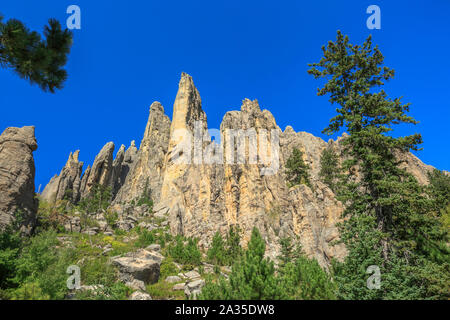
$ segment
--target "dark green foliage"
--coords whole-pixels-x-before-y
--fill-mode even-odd
[[[22,247],[22,239],[19,231],[15,231],[10,225],[6,229],[0,232],[0,289],[5,289],[15,285],[11,280],[16,273],[17,265],[17,259],[19,255],[20,251]]]
[[[71,263],[70,262],[73,257],[73,252],[68,250],[64,251],[57,251],[56,246],[58,243],[55,231],[45,231],[27,240],[15,263],[15,270],[14,277],[9,280],[15,284],[17,289],[9,291],[12,299],[63,299],[67,291],[66,282],[67,278],[66,269]]]
[[[227,254],[229,259],[231,263],[237,259],[241,256],[243,251],[241,245],[240,246],[241,233],[241,229],[240,229],[239,225],[231,225],[227,236],[226,243]]]
[[[218,232],[214,235],[211,246],[207,254],[208,260],[212,263],[224,266],[233,264],[236,260],[240,258],[242,254],[242,249],[240,245],[240,230],[238,226],[231,225],[225,242],[220,233]]]
[[[400,98],[390,99],[384,90],[376,90],[394,76],[394,70],[382,65],[384,58],[377,46],[373,47],[370,35],[362,46],[349,44],[348,37],[338,32],[336,41],[322,48],[324,57],[319,62],[311,64],[311,68],[308,72],[316,78],[327,78],[327,83],[317,91],[319,96],[330,94],[330,103],[339,105],[336,110],[337,114],[323,133],[331,134],[336,133],[345,127],[350,135],[343,140],[344,152],[348,159],[343,164],[343,170],[349,173],[342,180],[338,194],[339,198],[346,206],[344,214],[347,218],[341,225],[341,237],[350,252],[343,264],[335,264],[334,272],[338,287],[339,296],[346,299],[435,298],[446,298],[441,292],[434,291],[431,286],[427,287],[429,270],[446,266],[436,265],[429,248],[439,248],[446,235],[439,220],[432,215],[432,203],[425,195],[424,189],[413,176],[399,166],[400,162],[396,155],[412,150],[419,150],[418,145],[423,141],[419,134],[396,138],[390,135],[395,124],[417,124],[416,120],[406,114],[409,110],[409,104],[402,104]],[[376,265],[380,267],[382,276],[381,290],[370,290],[365,287],[365,282],[368,276],[365,272],[368,265]],[[360,180],[356,179],[355,172],[359,172]],[[448,279],[448,274],[440,275]]]
[[[280,289],[286,293],[288,299],[304,300],[335,299],[335,294],[336,288],[329,275],[323,270],[315,259],[308,259],[302,252],[302,248],[297,238],[294,244],[291,238],[287,237],[280,239],[281,253],[278,258],[279,262],[278,267],[278,276],[280,279]]]
[[[305,184],[311,187],[309,175],[308,169],[309,171],[309,166],[304,162],[303,157],[303,152],[296,148],[294,148],[291,155],[288,159],[286,163],[286,173],[288,184],[291,186],[302,184]]]
[[[254,300],[276,299],[285,297],[284,292],[278,290],[277,281],[275,273],[274,263],[264,258],[265,247],[265,243],[258,230],[255,227],[252,232],[252,236],[248,245],[248,249],[241,260],[233,265],[232,271],[228,282],[220,277],[218,283],[208,283],[202,290],[201,299],[231,299]]]
[[[79,206],[84,212],[88,213],[96,213],[105,210],[109,207],[112,197],[111,188],[106,186],[97,184],[92,187],[90,192],[88,196],[80,201]]]
[[[197,239],[188,238],[186,245],[183,236],[177,236],[175,239],[175,243],[167,247],[167,252],[172,258],[179,263],[189,265],[200,265],[201,261],[202,255],[197,245]]]
[[[44,91],[49,91],[53,93],[57,89],[61,89],[67,77],[67,72],[63,68],[67,62],[67,58],[72,44],[72,33],[68,30],[62,30],[60,23],[54,19],[50,19],[44,29],[44,40],[36,31],[31,31],[19,20],[13,19],[3,22],[3,18],[0,14],[0,67],[13,69],[16,74],[20,77],[27,80],[32,84],[36,84]]]
[[[169,276],[176,275],[177,275],[179,271],[178,270],[174,263],[173,258],[169,257],[166,257],[162,262],[160,268],[160,278],[163,279],[164,279]]]
[[[108,211],[104,213],[104,216],[107,223],[110,227],[114,229],[117,221],[118,219],[118,213],[114,211]]]
[[[225,265],[229,262],[226,256],[225,243],[221,235],[220,236],[220,232],[216,232],[213,238],[211,246],[208,251],[207,254],[208,260],[212,263],[218,265]]]
[[[303,300],[331,300],[336,299],[335,292],[336,290],[335,285],[332,281],[330,276],[327,272],[323,270],[315,259],[310,259],[302,255],[291,262],[288,262],[280,272],[281,283],[280,288],[282,290],[288,295],[288,299]]]
[[[139,237],[137,241],[136,240],[136,245],[139,247],[146,247],[154,243],[155,243],[155,230],[149,231],[147,229],[143,229],[138,231]]]
[[[285,266],[290,262],[294,261],[299,258],[302,254],[302,250],[300,242],[297,239],[297,243],[294,244],[291,238],[287,237],[280,239],[281,252],[279,258],[278,256],[279,263],[279,267],[281,270]]]
[[[340,166],[337,153],[331,148],[325,148],[321,154],[320,163],[320,170],[319,175],[322,181],[327,185],[334,191],[336,191],[337,184],[339,177],[341,173],[340,170]]]
[[[446,174],[440,170],[434,169],[428,173],[428,178],[430,183],[428,188],[428,192],[434,201],[435,210],[438,212],[446,207],[450,204],[450,175]]]
[[[144,190],[141,196],[137,201],[137,206],[141,206],[145,204],[146,205],[150,207],[149,211],[152,212],[153,205],[153,201],[151,197],[151,189],[149,188],[149,184],[148,177],[147,179]]]

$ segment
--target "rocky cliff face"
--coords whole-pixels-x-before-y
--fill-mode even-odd
[[[128,168],[128,172],[119,191],[113,203],[129,202],[142,196],[145,190],[151,191],[151,197],[156,200],[160,198],[160,191],[162,183],[164,159],[167,152],[169,141],[170,127],[171,123],[169,117],[164,114],[163,106],[158,102],[154,102],[150,108],[150,112],[147,124],[139,150],[134,149],[130,151],[131,147],[127,151],[125,155],[125,162],[129,163]]]
[[[174,104],[172,122],[158,101],[151,105],[149,118],[139,150],[132,144],[127,151],[123,145],[113,160],[114,143],[110,142],[101,151],[91,166],[80,179],[82,163],[78,163],[78,153],[72,155],[60,174],[52,179],[41,196],[49,200],[58,199],[70,188],[74,188],[73,200],[85,197],[94,184],[109,185],[113,191],[113,210],[123,211],[125,204],[142,196],[145,191],[150,191],[154,204],[154,215],[168,218],[171,233],[199,238],[201,246],[208,247],[216,230],[225,233],[231,225],[238,225],[243,233],[243,245],[249,240],[252,228],[257,226],[268,244],[267,254],[273,258],[279,253],[279,239],[286,236],[297,237],[308,255],[317,258],[321,265],[327,266],[331,258],[341,259],[347,254],[344,245],[332,245],[340,237],[336,225],[342,218],[343,206],[336,198],[332,190],[319,180],[320,156],[324,148],[333,148],[342,156],[341,138],[327,142],[306,132],[296,132],[289,126],[282,132],[270,111],[261,109],[257,101],[244,100],[239,111],[226,112],[219,130],[208,130],[206,114],[203,110],[200,95],[191,77],[183,72]],[[285,172],[285,164],[295,147],[303,152],[304,160],[310,167],[311,187],[304,185],[288,187]],[[411,154],[402,155],[405,161],[404,165],[423,183],[427,182],[426,174],[431,168]]]
[[[20,216],[22,220],[21,227],[22,232],[29,234],[32,230],[35,223],[35,219],[38,203],[34,196],[35,184],[34,186],[35,170],[33,153],[37,148],[37,144],[34,133],[36,128],[30,126],[19,128],[10,127],[5,130],[0,137],[0,230]]]

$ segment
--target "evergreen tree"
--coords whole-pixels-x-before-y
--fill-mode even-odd
[[[36,84],[44,91],[49,91],[54,93],[56,89],[61,89],[67,77],[67,73],[64,68],[72,43],[72,33],[68,30],[62,30],[60,23],[56,20],[50,19],[43,32],[45,39],[42,39],[38,32],[31,31],[19,20],[13,19],[3,22],[3,18],[0,13],[0,68],[11,68],[20,77],[27,80],[32,84]]]
[[[429,184],[428,191],[429,194],[433,200],[435,209],[438,213],[440,211],[450,204],[450,175],[446,174],[442,171],[435,169],[428,173]]]
[[[293,261],[287,263],[284,268],[280,272],[280,288],[288,295],[288,299],[303,300],[332,300],[336,299],[335,292],[336,290],[335,285],[332,281],[330,275],[320,267],[319,263],[314,259],[310,259],[303,255],[301,255]]]
[[[290,186],[294,186],[300,184],[305,184],[310,186],[310,182],[308,170],[309,170],[309,166],[303,161],[303,152],[296,148],[294,148],[291,155],[288,159],[286,163],[286,173],[288,182]]]
[[[337,183],[340,173],[340,167],[338,157],[336,153],[333,149],[329,148],[325,148],[322,152],[320,160],[320,170],[319,175],[322,181],[327,185],[334,191],[336,191]]]
[[[225,244],[225,243],[220,233],[220,232],[217,231],[214,236],[212,242],[211,246],[208,251],[207,254],[208,260],[212,263],[219,265],[226,265],[228,261],[226,253]]]
[[[228,263],[232,264],[234,261],[240,258],[243,252],[242,248],[240,244],[241,234],[241,230],[239,226],[240,225],[231,225],[229,229],[229,230],[226,241],[226,248],[228,259]]]
[[[316,78],[327,78],[326,84],[317,91],[319,96],[330,94],[330,102],[337,105],[337,115],[331,119],[330,124],[323,132],[329,134],[338,133],[344,126],[350,135],[343,140],[344,151],[350,160],[344,161],[344,170],[349,172],[339,193],[339,197],[346,206],[344,214],[347,218],[341,225],[341,236],[350,253],[343,264],[335,267],[340,297],[354,299],[387,298],[445,298],[442,293],[430,291],[433,275],[431,270],[436,269],[442,270],[446,266],[434,264],[425,247],[434,246],[443,241],[446,237],[439,220],[430,214],[431,203],[424,195],[424,189],[413,176],[399,166],[398,154],[412,150],[419,150],[418,145],[423,141],[419,134],[396,138],[389,134],[395,124],[417,124],[416,120],[407,115],[409,104],[403,104],[399,98],[389,99],[385,91],[376,89],[394,76],[394,70],[382,65],[384,58],[377,46],[373,47],[370,35],[362,46],[349,44],[349,38],[338,31],[337,39],[322,48],[324,57],[317,63],[310,64],[311,69],[307,71]],[[368,275],[364,273],[369,265],[380,266],[382,283],[380,290],[370,290],[364,285]],[[448,279],[448,274],[441,274]]]
[[[265,243],[258,230],[254,227],[251,238],[242,260],[234,264],[228,281],[221,277],[217,283],[208,283],[202,290],[201,299],[211,300],[213,299],[238,300],[261,300],[287,298],[286,294],[279,288],[278,281],[275,276],[274,263],[264,258],[265,248]]]
[[[285,237],[280,239],[280,243],[281,249],[280,255],[278,258],[279,262],[278,267],[279,265],[279,269],[283,269],[288,263],[294,261],[299,258],[302,254],[302,249],[300,244],[297,240],[297,245],[296,243],[295,245],[290,237]]]

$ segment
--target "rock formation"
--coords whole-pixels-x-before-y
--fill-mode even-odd
[[[341,259],[346,255],[345,246],[333,244],[340,237],[336,224],[342,219],[343,205],[337,200],[332,190],[320,181],[319,177],[321,152],[326,148],[333,148],[343,159],[342,144],[345,134],[336,140],[325,141],[306,132],[296,132],[289,125],[283,131],[279,128],[271,112],[260,108],[258,101],[244,100],[240,110],[230,111],[225,114],[219,130],[208,130],[206,114],[203,110],[200,95],[191,77],[183,72],[174,104],[172,122],[158,101],[151,105],[148,121],[139,150],[133,144],[126,150],[122,145],[113,161],[114,144],[110,141],[101,151],[91,167],[87,168],[81,180],[79,178],[81,169],[77,153],[71,157],[59,176],[54,177],[42,194],[56,194],[55,199],[60,198],[67,185],[80,186],[74,195],[86,196],[95,183],[111,186],[113,193],[113,210],[123,212],[126,205],[143,196],[146,190],[155,203],[153,209],[155,217],[167,219],[172,233],[198,238],[201,246],[208,247],[214,234],[218,231],[225,233],[231,225],[238,225],[242,231],[244,246],[249,239],[253,227],[258,227],[268,246],[267,254],[272,258],[279,254],[279,239],[286,236],[297,237],[308,255],[317,258],[321,265],[327,266],[332,258]],[[294,148],[301,150],[306,164],[310,167],[310,186],[300,184],[289,188],[286,177],[285,165]],[[427,183],[427,172],[433,168],[424,164],[416,157],[409,153],[398,156],[405,160],[403,164],[422,183]]]
[[[154,199],[159,199],[162,182],[162,169],[164,162],[164,158],[167,152],[168,144],[169,140],[170,120],[168,116],[164,114],[163,106],[158,102],[154,102],[150,107],[150,113],[142,141],[138,151],[130,151],[131,147],[127,152],[125,159],[127,162],[127,156],[132,159],[133,166],[129,166],[129,171],[123,184],[115,199],[114,203],[128,202],[141,197],[146,189],[152,193],[151,196]]]
[[[114,147],[115,147],[113,142],[108,142],[101,150],[95,158],[93,165],[90,169],[89,174],[84,173],[82,180],[85,180],[85,183],[82,182],[83,187],[80,191],[82,197],[86,197],[90,192],[92,188],[96,185],[101,185],[108,186],[110,182],[110,178],[113,172],[113,157]]]
[[[55,175],[49,182],[39,197],[45,201],[52,202],[64,199],[69,200],[73,203],[77,203],[80,200],[88,196],[93,186],[98,185],[110,187],[113,198],[117,194],[125,182],[126,178],[136,159],[137,151],[134,141],[132,141],[130,146],[125,152],[125,146],[122,145],[115,158],[113,158],[114,146],[114,142],[107,143],[100,151],[91,167],[89,164],[84,173],[82,173],[83,163],[78,160],[79,156],[79,149],[74,153],[69,155],[69,159],[59,175]]]
[[[66,164],[61,171],[59,175],[55,175],[50,181],[44,189],[41,195],[42,199],[44,199],[51,202],[64,199],[68,199],[77,202],[80,198],[80,192],[81,178],[83,163],[78,160],[79,154],[79,149],[72,154],[71,152]]]
[[[35,137],[35,128],[31,126],[19,128],[11,127],[6,129],[0,137],[0,229],[10,224],[20,216],[21,222],[21,232],[28,234],[31,232],[34,226],[38,202],[35,198],[35,187],[34,183],[35,173],[35,169],[33,153],[37,148],[37,143]]]

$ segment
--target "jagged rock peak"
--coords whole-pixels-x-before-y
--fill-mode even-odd
[[[21,128],[11,127],[7,128],[0,136],[0,230],[14,221],[17,213],[21,212],[23,220],[22,219],[21,229],[23,233],[29,234],[34,227],[38,202],[35,198],[35,167],[33,153],[37,148],[37,144],[35,136],[35,126],[27,126]]]
[[[66,198],[70,199],[74,202],[78,201],[80,196],[79,191],[81,180],[81,176],[83,164],[84,163],[79,161],[79,150],[73,152],[75,153],[70,152],[68,159],[65,165],[62,169],[59,175],[55,175],[49,182],[44,189],[40,197],[45,201],[52,202]]]
[[[288,125],[289,126],[286,126],[284,131],[282,132],[285,134],[289,134],[296,133],[292,126]]]
[[[178,129],[194,129],[194,121],[203,121],[206,125],[206,114],[202,109],[202,105],[200,95],[195,85],[191,76],[183,72],[180,79],[178,92],[174,103],[173,114],[171,129],[171,133]]]
[[[250,113],[254,113],[261,112],[261,110],[257,99],[253,100],[253,101],[247,98],[245,98],[242,102],[241,111],[243,112]]]
[[[152,197],[155,199],[159,197],[162,181],[162,170],[164,159],[169,143],[169,137],[171,122],[169,118],[164,112],[163,106],[158,102],[153,102],[149,109],[149,115],[143,138],[138,151],[133,140],[125,155],[124,164],[129,166],[121,171],[126,173],[126,178],[123,183],[114,200],[115,204],[131,201],[142,196],[145,189],[150,189]]]
[[[101,185],[105,186],[109,184],[111,176],[113,172],[113,154],[115,146],[113,142],[108,142],[101,150],[95,158],[94,162],[87,177],[86,172],[82,179],[87,181],[82,181],[81,186],[85,188],[81,192],[81,197],[86,197],[89,193],[91,189],[94,185]]]
[[[164,113],[164,108],[160,102],[156,101],[155,101],[151,104],[150,108],[150,112],[154,111],[155,112],[160,112]]]

